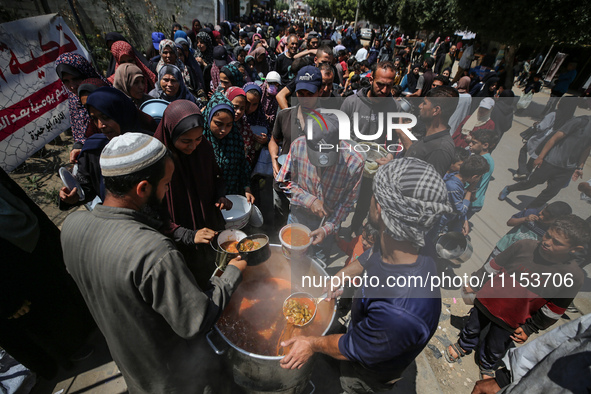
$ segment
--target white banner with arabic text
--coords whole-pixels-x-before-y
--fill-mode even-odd
[[[88,58],[88,54],[60,15],[50,14],[0,24],[0,164],[5,171],[11,171],[40,149],[48,142],[70,127],[67,99],[67,91],[55,72],[55,61],[60,54],[68,52],[76,52]]]

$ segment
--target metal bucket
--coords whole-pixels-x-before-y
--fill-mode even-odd
[[[248,266],[243,273],[243,279],[215,327],[207,336],[208,343],[218,355],[223,355],[232,371],[234,382],[250,393],[300,393],[307,385],[313,370],[315,357],[313,357],[299,369],[291,370],[283,369],[280,365],[281,355],[258,354],[264,352],[253,348],[268,349],[275,349],[279,342],[288,338],[283,336],[286,329],[281,330],[282,325],[288,327],[282,312],[282,306],[285,296],[282,292],[292,292],[292,287],[301,282],[303,276],[320,277],[328,276],[322,267],[306,256],[291,262],[285,258],[279,245],[270,245],[271,257],[265,262],[256,266]],[[309,325],[299,328],[291,326],[291,336],[300,335],[320,336],[326,335],[334,320],[336,309],[335,300],[319,303],[316,317]],[[273,321],[273,325],[279,333],[264,336],[254,329],[243,333],[243,338],[233,339],[237,342],[243,339],[249,343],[239,346],[228,337],[250,326],[248,322],[253,320],[248,318],[257,314],[257,306],[262,313],[260,322]],[[268,285],[269,281],[286,282],[287,287],[276,293],[273,300],[265,298],[258,299],[255,293]],[[298,291],[305,291],[316,297],[322,296],[322,288],[298,286]],[[257,303],[253,305],[243,306],[254,299]],[[276,316],[277,324],[273,320]]]
[[[442,258],[450,261],[458,266],[470,259],[473,252],[473,247],[467,238],[462,234],[458,232],[448,232],[437,239],[436,248],[437,254]]]

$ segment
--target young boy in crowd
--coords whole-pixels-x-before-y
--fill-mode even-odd
[[[445,354],[446,360],[451,363],[468,354],[478,345],[481,332],[489,327],[477,357],[482,379],[493,378],[496,365],[507,349],[512,341],[522,345],[532,334],[546,329],[555,323],[564,313],[578,292],[584,280],[584,274],[573,255],[581,252],[591,236],[591,229],[585,221],[576,215],[568,215],[554,221],[540,241],[530,240],[519,240],[477,271],[473,273],[471,277],[483,278],[480,288],[465,286],[463,291],[477,294],[468,321],[460,333],[458,342],[447,347]],[[551,282],[543,283],[549,277]]]
[[[341,238],[337,237],[337,243],[340,249],[349,257],[346,261],[344,266],[347,266],[367,250],[371,248],[377,239],[378,231],[367,222],[362,229],[362,234],[347,242]]]
[[[460,167],[464,162],[470,155],[470,151],[464,148],[459,147],[455,147],[454,154],[454,158],[452,164],[447,172],[448,174],[451,173],[458,172],[460,169]]]
[[[561,201],[557,201],[550,204],[543,208],[534,208],[526,209],[514,215],[508,220],[507,225],[513,227],[507,234],[500,239],[487,259],[487,263],[518,240],[526,239],[541,240],[550,225],[557,219],[572,213],[572,209],[569,204]]]
[[[443,230],[461,232],[466,236],[469,231],[469,227],[467,217],[468,210],[475,187],[479,182],[482,176],[489,171],[489,164],[482,156],[472,155],[467,158],[461,165],[458,172],[447,173],[443,179],[446,185],[448,196],[448,200],[454,211],[451,213],[443,215],[438,226],[432,230],[435,237]],[[467,189],[465,187],[466,183],[469,185]]]
[[[479,129],[472,132],[472,138],[469,144],[469,148],[472,154],[481,156],[489,163],[489,171],[483,175],[477,187],[473,201],[468,209],[467,217],[468,221],[471,217],[482,209],[488,185],[494,169],[494,161],[490,153],[495,147],[499,139],[498,133],[494,130]]]

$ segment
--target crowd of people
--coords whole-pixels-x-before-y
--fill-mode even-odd
[[[74,145],[70,155],[81,190],[65,187],[60,190],[60,209],[66,210],[99,199],[93,210],[72,212],[63,224],[59,256],[79,289],[71,286],[74,313],[92,315],[132,393],[219,391],[220,365],[205,343],[205,334],[212,328],[240,282],[246,263],[235,257],[221,276],[213,276],[215,255],[208,244],[226,225],[221,211],[233,208],[228,195],[241,195],[260,208],[269,230],[275,232],[287,223],[302,223],[311,229],[311,256],[328,263],[335,243],[352,256],[335,276],[430,277],[448,268],[434,250],[439,235],[452,231],[468,236],[471,230],[470,218],[482,210],[494,169],[493,150],[502,148],[502,135],[512,127],[516,99],[502,59],[495,48],[481,58],[477,72],[472,68],[481,44],[453,38],[412,39],[390,29],[377,29],[365,37],[351,25],[299,23],[282,14],[262,13],[238,22],[225,21],[216,26],[194,19],[189,30],[175,23],[170,33],[152,32],[152,47],[144,55],[117,33],[106,34],[106,46],[113,56],[108,70],[102,75],[80,54],[64,53],[56,61],[56,73],[69,91],[69,108]],[[578,180],[591,149],[591,116],[573,116],[577,105],[587,111],[590,103],[561,100],[548,106],[543,118],[525,135],[515,184],[504,188],[499,199],[548,181],[548,188],[506,223],[514,229],[501,239],[476,276],[491,278],[477,287],[465,286],[464,293],[475,294],[474,307],[458,341],[445,350],[445,359],[453,364],[478,346],[481,332],[488,330],[478,354],[481,377],[492,392],[519,381],[516,374],[495,373],[511,342],[524,343],[532,334],[551,327],[569,307],[583,282],[591,229],[564,201],[548,204],[570,180]],[[323,353],[338,361],[342,389],[348,394],[390,390],[436,332],[441,310],[440,290],[417,287],[390,288],[382,293],[362,285],[347,305],[352,315],[346,332],[317,337],[294,337],[281,345],[292,349],[280,362],[284,369],[300,368],[315,353]],[[28,199],[2,183],[2,201],[10,215],[6,225],[19,223],[21,234],[1,233],[2,244],[31,260],[32,270],[44,230],[41,213],[31,210]],[[493,276],[523,272],[573,275],[573,285],[542,293],[530,286],[515,286],[512,298],[497,298]],[[1,324],[0,344],[38,304],[21,289],[1,305],[8,320]],[[406,112],[418,118],[411,137],[403,129],[384,134],[380,113]],[[353,140],[339,140],[339,116],[323,112],[322,123],[313,115],[321,108],[341,109],[351,120]],[[379,149],[397,145],[372,161],[356,147],[370,139]],[[16,349],[13,356],[45,377],[53,374],[53,368],[38,365]],[[53,345],[43,350],[46,365],[61,363],[73,353],[55,352]],[[527,94],[541,90],[538,73],[520,77]],[[160,114],[147,109],[156,101],[165,104]],[[10,282],[20,283],[26,273],[16,272]],[[581,183],[581,193],[591,194],[589,183]],[[343,290],[329,289],[328,297],[338,297]],[[340,228],[351,213],[350,228]],[[577,65],[569,64],[568,79]]]

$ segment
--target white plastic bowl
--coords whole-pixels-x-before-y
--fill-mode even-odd
[[[238,195],[227,195],[226,198],[233,202],[233,206],[231,210],[221,210],[226,223],[225,229],[240,229],[244,227],[248,224],[251,214],[252,206],[247,200],[244,196]]]
[[[281,229],[279,234],[280,242],[282,246],[282,250],[286,258],[290,259],[291,256],[300,255],[305,255],[312,243],[312,239],[311,236],[309,241],[306,245],[300,246],[293,246],[288,242],[291,240],[284,240],[284,232],[291,228],[303,230],[307,235],[310,235],[311,231],[308,227],[302,224],[296,223],[288,224]]]

